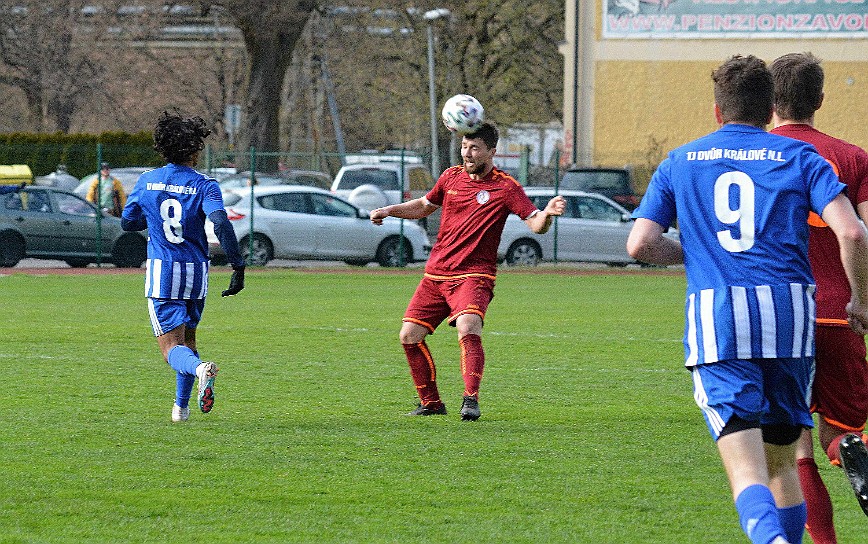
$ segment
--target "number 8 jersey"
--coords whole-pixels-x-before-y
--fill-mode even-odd
[[[222,196],[217,182],[191,168],[171,163],[163,167],[146,172],[141,175],[129,197],[123,213],[125,219],[136,221],[145,216],[148,228],[148,253],[145,289],[145,297],[165,299],[204,299],[207,293],[208,257],[208,245],[205,227],[206,217],[214,211],[223,209]]]
[[[686,323],[684,341],[687,366],[730,359],[777,358],[813,356],[814,302],[814,283],[807,255],[809,210],[819,214],[844,188],[826,160],[809,144],[767,133],[763,128],[729,123],[713,133],[671,151],[655,172],[640,206],[634,211],[633,218],[646,218],[666,227],[677,218],[687,278]]]

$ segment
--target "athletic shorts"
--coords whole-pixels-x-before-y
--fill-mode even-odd
[[[157,338],[184,324],[189,329],[195,329],[200,322],[206,299],[165,299],[147,298],[149,313],[154,334]]]
[[[491,277],[472,276],[453,279],[435,280],[426,276],[422,279],[408,305],[403,321],[425,326],[431,334],[446,319],[450,326],[455,326],[455,321],[460,315],[471,313],[479,315],[483,320],[488,306],[493,298],[495,281]]]
[[[694,399],[703,412],[709,431],[716,441],[722,430],[734,415],[744,420],[761,425],[783,424],[809,428],[813,426],[808,400],[813,372],[813,357],[772,359],[728,360],[691,367],[694,385]]]
[[[852,331],[849,327],[817,326],[815,335],[816,345],[816,373],[812,392],[811,405],[812,411],[817,413],[827,422],[846,431],[855,432],[863,432],[868,415],[868,363],[866,363],[866,346],[864,338]]]

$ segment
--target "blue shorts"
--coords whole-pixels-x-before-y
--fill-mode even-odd
[[[733,416],[737,416],[743,420],[760,425],[786,425],[812,427],[813,422],[809,408],[809,399],[814,370],[814,358],[783,358],[779,359],[728,360],[691,367],[694,385],[694,399],[702,411],[712,437],[717,441],[722,430]]]
[[[165,299],[147,298],[148,308],[154,335],[158,337],[184,324],[189,329],[195,329],[200,322],[206,299]]]

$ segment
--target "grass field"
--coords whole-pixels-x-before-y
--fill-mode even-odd
[[[445,326],[429,339],[449,416],[404,418],[417,401],[397,335],[401,315],[421,273],[271,271],[250,271],[246,289],[238,298],[219,298],[229,274],[215,272],[199,339],[201,355],[220,364],[215,409],[207,415],[194,411],[187,425],[169,422],[175,376],[161,359],[147,319],[141,275],[0,276],[0,377],[0,543],[219,542],[562,543],[745,543],[715,449],[693,400],[680,344],[684,280],[679,274],[572,275],[502,271],[483,335],[487,362],[480,400],[483,416],[478,422],[461,422],[458,413],[462,388],[455,331]],[[840,543],[862,542],[865,520],[842,473],[817,458],[834,500]]]

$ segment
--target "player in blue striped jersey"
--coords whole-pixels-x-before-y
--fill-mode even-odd
[[[210,412],[214,401],[213,384],[218,369],[214,362],[202,362],[197,351],[196,329],[201,319],[207,293],[209,262],[205,225],[206,217],[213,222],[215,232],[233,268],[229,289],[223,291],[222,296],[235,295],[243,289],[245,264],[239,249],[237,238],[225,212],[220,189],[216,181],[194,170],[209,130],[202,119],[164,112],[157,122],[154,133],[154,147],[167,161],[167,165],[142,174],[128,199],[122,215],[123,230],[148,230],[148,256],[146,268],[145,290],[152,327],[165,360],[176,372],[176,396],[172,412],[172,421],[186,421],[189,416],[189,401],[194,383],[198,377],[198,403],[202,412]]]
[[[847,311],[855,331],[864,333],[868,325],[868,238],[830,165],[808,144],[767,133],[763,128],[772,118],[773,79],[764,62],[752,56],[733,56],[714,72],[715,117],[722,128],[670,152],[654,174],[640,206],[634,213],[636,221],[626,246],[631,257],[654,264],[684,264],[687,277],[685,344],[686,364],[692,371],[695,400],[702,410],[726,469],[742,527],[753,543],[801,543],[806,514],[795,463],[795,444],[803,429],[813,426],[808,404],[814,353],[814,283],[807,257],[808,213],[815,210],[832,228],[839,241],[853,296]],[[681,243],[662,236],[666,227],[674,222],[677,215]]]

